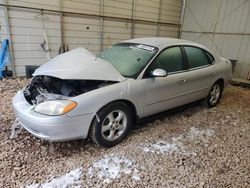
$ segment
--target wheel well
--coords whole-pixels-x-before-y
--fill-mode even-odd
[[[221,78],[216,81],[217,82],[221,85],[222,89],[224,89],[224,80]]]
[[[110,104],[116,102],[120,102],[125,104],[131,109],[133,117],[134,127],[136,126],[139,119],[139,117],[137,115],[137,111],[135,106],[131,101],[122,99],[120,100],[113,101],[105,105],[96,112],[96,116],[95,114],[91,122],[90,127],[88,131],[88,136],[90,133],[91,126],[93,126],[94,119],[95,121],[97,117],[96,117],[98,112],[105,107]]]
[[[131,110],[133,117],[133,121],[135,126],[136,125],[138,121],[137,111],[135,106],[131,101],[122,99],[123,100],[117,100],[110,103],[117,102],[121,102],[127,105]]]
[[[137,111],[135,106],[131,101],[123,99],[119,99],[121,100],[116,100],[109,103],[105,105],[98,110],[98,112],[105,107],[112,103],[119,102],[126,104],[131,110],[133,117],[133,121],[135,125],[137,124],[138,120],[139,119],[137,115]],[[95,118],[96,118],[95,115],[92,121],[92,123]]]

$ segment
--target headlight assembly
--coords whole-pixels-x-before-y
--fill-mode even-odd
[[[39,104],[35,106],[34,111],[35,111],[42,114],[47,115],[52,115],[50,116],[57,115],[61,115],[66,113],[70,111],[76,107],[77,105],[77,103],[73,101],[69,100],[49,100],[51,101],[46,101]]]

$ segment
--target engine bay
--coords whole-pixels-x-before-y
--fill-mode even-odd
[[[32,78],[31,82],[24,90],[24,94],[26,101],[32,105],[34,105],[38,104],[47,100],[60,99],[66,99],[70,97],[74,97],[87,92],[103,87],[113,84],[118,82],[111,81],[95,80],[67,80],[61,79],[54,77],[42,75],[40,75]]]

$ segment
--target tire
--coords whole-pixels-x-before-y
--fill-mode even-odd
[[[133,121],[132,114],[132,113],[129,107],[125,104],[121,102],[116,102],[108,105],[104,107],[98,112],[91,125],[89,135],[92,140],[98,145],[104,147],[111,147],[116,145],[122,141],[128,134],[131,129]]]
[[[219,102],[221,98],[223,89],[222,84],[220,82],[216,82],[212,87],[209,92],[208,96],[203,100],[203,105],[204,105],[210,108],[215,107]]]

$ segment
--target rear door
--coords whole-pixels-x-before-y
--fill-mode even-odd
[[[186,84],[189,89],[188,92],[187,96],[187,100],[192,101],[198,100],[204,97],[206,97],[210,89],[210,88],[215,81],[216,75],[215,77],[216,73],[213,63],[214,63],[214,59],[212,55],[203,49],[197,47],[191,46],[184,46],[183,48],[184,50],[188,65],[188,70],[186,76],[186,77],[188,81]]]
[[[144,97],[144,116],[152,115],[152,114],[156,113],[181,105],[186,102],[185,96],[184,96],[188,89],[189,89],[186,84],[187,79],[186,78],[186,74],[187,74],[183,56],[182,53],[182,49],[178,46],[174,46],[176,47],[171,47],[164,50],[157,56],[147,69],[144,76],[143,81],[144,86],[145,90]],[[163,69],[169,74],[165,77],[152,77],[152,71],[158,68]]]

